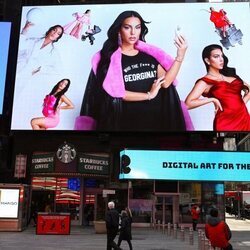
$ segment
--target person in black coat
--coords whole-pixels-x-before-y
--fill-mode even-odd
[[[122,249],[118,246],[117,245],[114,240],[118,232],[119,226],[119,214],[117,210],[115,209],[115,205],[112,201],[108,203],[108,209],[109,209],[106,215],[106,220],[105,218],[106,223],[107,235],[107,250],[112,250],[112,248],[120,250]]]
[[[131,242],[132,238],[131,229],[132,217],[128,215],[128,214],[124,209],[121,213],[121,217],[120,232],[118,242],[118,246],[120,246],[122,241],[122,240],[126,240],[128,242],[129,248],[130,250],[134,249],[132,248],[132,244]]]

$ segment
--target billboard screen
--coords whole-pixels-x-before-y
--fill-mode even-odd
[[[8,189],[0,188],[0,218],[18,218],[18,214],[19,196],[19,189]]]
[[[120,152],[121,171],[119,177],[121,179],[143,179],[166,180],[213,181],[249,181],[250,177],[249,173],[250,169],[250,152],[218,152],[196,151],[174,151],[140,150],[132,150],[126,149]],[[217,192],[221,192],[219,186]]]
[[[249,104],[246,104],[249,98],[248,88],[243,85],[250,82],[249,70],[250,56],[250,32],[249,27],[250,13],[248,3],[147,3],[143,4],[110,4],[47,6],[31,6],[23,7],[21,21],[11,130],[72,130],[125,131],[250,131]],[[240,79],[234,74],[222,72],[220,67],[226,64],[224,57],[216,50],[218,59],[208,58],[212,65],[208,75],[202,59],[202,52],[205,47],[212,44],[220,45],[229,60],[228,66],[235,68]],[[195,85],[199,89],[192,90]],[[137,17],[131,18],[131,13]],[[200,83],[195,84],[201,78]]]
[[[11,24],[10,22],[0,22],[0,38],[1,36],[0,43],[0,114],[2,114],[3,108],[3,102],[5,86],[6,75],[8,58],[9,44],[10,40]]]

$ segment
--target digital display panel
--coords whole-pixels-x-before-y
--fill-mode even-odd
[[[5,86],[6,75],[8,58],[9,45],[11,28],[11,23],[9,22],[0,22],[0,38],[1,36],[0,43],[0,114],[2,114],[3,108],[3,102]]]
[[[219,195],[223,195],[224,193],[224,184],[216,184],[215,187],[215,194]]]
[[[214,77],[224,77],[219,74],[207,77],[215,81],[206,84],[202,91],[194,92],[203,100],[194,107],[185,101],[198,79],[206,75],[206,68],[202,59],[202,52],[205,47],[212,44],[220,45],[229,60],[228,66],[236,68],[237,74],[246,83],[250,83],[249,69],[250,59],[250,32],[249,28],[250,14],[249,3],[182,3],[106,4],[50,6],[31,6],[23,7],[21,19],[20,33],[11,130],[62,130],[137,131],[250,131],[248,125],[241,127],[242,124],[249,124],[249,104],[244,103],[243,96],[247,94],[247,87],[243,89],[243,83],[228,76],[221,79]],[[124,23],[123,17],[131,10],[138,13],[143,20],[139,23]],[[69,87],[62,97],[53,88],[57,83],[62,81],[61,89]],[[109,56],[101,60],[99,52],[103,47],[105,41],[105,54]],[[108,29],[114,48],[106,43]],[[239,108],[242,112],[236,112],[237,116],[232,115],[230,107]],[[153,86],[154,80],[161,76],[166,77],[161,79]],[[211,86],[219,82],[220,89]],[[126,44],[133,48],[129,53]],[[141,42],[141,37],[145,35],[145,41]],[[235,86],[237,93],[231,93]],[[229,90],[229,96],[223,94]],[[177,39],[178,43],[173,42]]]
[[[250,169],[250,152],[219,152],[197,151],[167,151],[145,150],[131,150],[127,149],[120,152],[121,166],[119,178],[122,179],[143,179],[166,180],[177,180],[200,181],[249,181],[250,177],[249,173]],[[217,185],[216,192],[221,193],[221,186]]]
[[[80,191],[80,178],[69,178],[68,181],[68,189],[76,191]]]
[[[19,196],[19,189],[6,189],[0,188],[0,218],[18,218],[18,214]]]

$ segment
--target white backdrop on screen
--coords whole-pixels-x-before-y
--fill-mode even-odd
[[[173,4],[126,4],[104,5],[83,5],[61,6],[35,6],[23,7],[20,32],[27,19],[27,14],[32,8],[36,8],[37,16],[30,17],[36,22],[27,35],[31,37],[43,37],[48,28],[57,24],[64,26],[74,20],[72,13],[79,12],[84,13],[87,9],[91,9],[91,26],[98,25],[103,30],[96,34],[94,44],[90,45],[89,40],[83,41],[65,33],[55,45],[59,55],[57,61],[60,70],[52,74],[46,72],[32,75],[27,70],[23,70],[21,65],[17,64],[17,68],[12,119],[11,130],[31,130],[30,120],[35,117],[42,116],[41,110],[44,97],[60,79],[67,78],[71,79],[71,86],[65,95],[73,101],[75,108],[71,110],[63,110],[60,115],[61,121],[55,130],[73,130],[75,118],[79,115],[86,84],[91,67],[91,59],[94,54],[101,49],[108,29],[118,15],[125,10],[134,10],[140,13],[143,18],[151,23],[147,24],[149,31],[146,37],[147,43],[156,45],[174,57],[176,56],[176,48],[173,42],[177,25],[181,27],[181,32],[187,39],[189,46],[181,69],[177,77],[178,81],[177,91],[183,101],[194,85],[195,81],[206,73],[205,67],[202,61],[201,54],[204,47],[213,43],[220,44],[220,38],[215,31],[214,25],[209,19],[210,15],[208,11],[211,6],[218,10],[224,8],[229,18],[243,34],[242,45],[237,44],[224,52],[229,59],[229,66],[236,68],[238,74],[245,82],[250,83],[249,67],[250,63],[250,31],[249,27],[250,13],[248,3],[185,3]],[[190,111],[195,130],[213,130],[212,124],[214,116],[214,106],[210,104]],[[87,26],[83,26],[83,30],[87,31]],[[18,46],[21,48],[21,38]]]

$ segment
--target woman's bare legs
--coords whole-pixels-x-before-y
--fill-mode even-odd
[[[33,130],[46,130],[45,123],[45,118],[43,117],[39,117],[37,118],[33,118],[31,121],[31,125]]]

